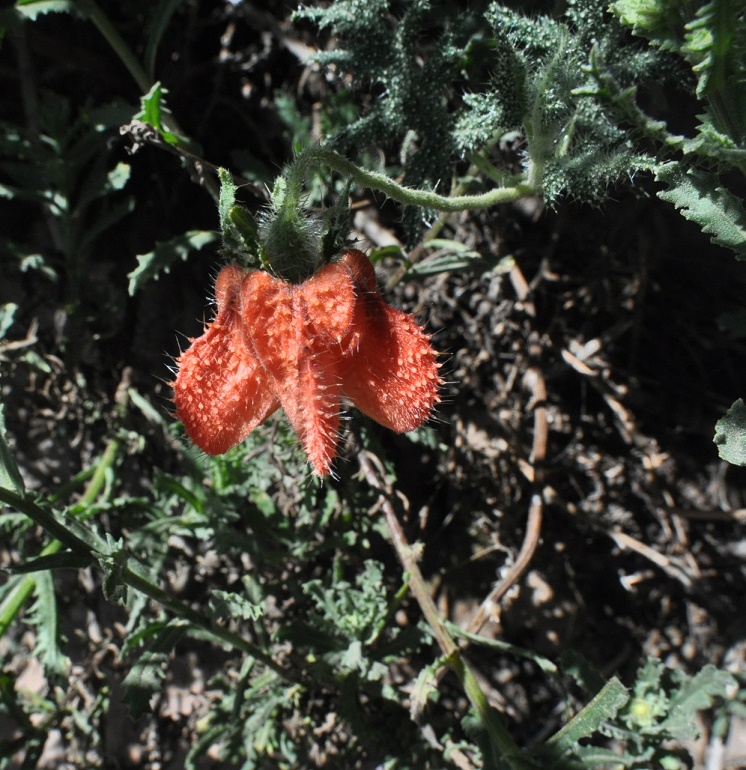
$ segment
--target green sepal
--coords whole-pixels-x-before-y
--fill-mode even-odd
[[[236,259],[246,267],[253,268],[259,268],[264,267],[263,250],[259,241],[259,230],[257,221],[252,213],[236,202],[236,186],[230,172],[223,168],[219,168],[218,173],[220,184],[220,194],[218,203],[220,224],[223,242],[223,248],[226,256],[232,259]]]
[[[267,265],[271,272],[285,280],[295,283],[303,282],[312,276],[321,264],[321,241],[323,226],[321,221],[310,214],[303,204],[303,185],[305,171],[299,163],[287,168],[284,176],[278,177],[272,190],[269,209],[261,215],[259,227],[260,237],[264,247]]]

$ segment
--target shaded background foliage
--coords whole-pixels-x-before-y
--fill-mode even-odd
[[[532,485],[529,476],[534,406],[522,380],[533,367],[546,379],[549,434],[545,523],[536,556],[486,634],[556,660],[570,651],[630,685],[647,654],[693,676],[709,663],[744,673],[743,470],[721,463],[711,439],[715,421],[744,389],[744,345],[736,324],[745,287],[742,266],[654,195],[653,181],[639,177],[632,193],[621,183],[600,207],[561,198],[549,208],[538,198],[445,219],[441,234],[480,255],[469,267],[400,282],[387,296],[428,323],[444,356],[445,398],[433,423],[413,437],[396,437],[353,414],[342,446],[338,480],[312,485],[282,417],[273,421],[236,451],[210,462],[189,448],[170,419],[169,362],[212,311],[205,298],[222,259],[215,244],[181,257],[130,297],[128,282],[139,256],[187,231],[217,231],[215,202],[178,155],[147,143],[137,147],[119,131],[140,109],[141,90],[91,23],[72,14],[52,13],[8,31],[0,51],[2,262],[0,355],[5,421],[26,486],[73,506],[108,440],[116,438],[118,455],[92,508],[102,531],[121,538],[173,594],[272,650],[291,670],[313,674],[297,691],[236,652],[190,636],[163,610],[131,592],[124,607],[106,601],[98,571],[56,570],[52,591],[37,586],[33,608],[2,637],[2,762],[45,767],[181,767],[186,756],[207,766],[438,767],[446,760],[478,763],[480,739],[456,682],[446,677],[419,727],[407,716],[416,676],[434,657],[416,606],[400,592],[402,575],[384,537],[376,495],[358,476],[357,452],[364,445],[382,460],[409,535],[425,544],[423,567],[443,616],[465,626],[521,546]],[[423,85],[441,83],[484,4],[462,17],[456,4],[437,4],[435,22],[425,3],[357,4],[405,34],[407,17],[424,19],[406,61],[428,53],[421,96],[402,92],[406,120],[382,97],[380,81],[348,77],[344,50],[377,43],[290,18],[294,6],[271,3],[176,3],[156,49],[151,3],[102,3],[118,31],[163,84],[168,104],[196,155],[244,175],[241,199],[253,211],[296,145],[338,136],[338,146],[361,161],[396,169],[409,151],[408,183],[446,184],[456,107],[470,104],[459,83],[441,88],[437,110]],[[518,743],[540,742],[588,698],[569,677],[548,678],[534,660],[475,645],[467,652],[493,702],[505,712]],[[422,237],[422,214],[357,189],[356,236],[379,248],[394,239],[415,248]],[[9,512],[3,515],[2,565],[16,566],[39,555],[43,535]],[[694,124],[695,101],[653,84],[644,98],[680,131]],[[641,42],[621,65],[653,75],[684,72],[681,62],[651,57]],[[512,174],[521,166],[521,148],[515,138],[493,145],[491,158]],[[473,67],[484,82],[502,73],[479,63],[493,43],[473,42]],[[432,149],[406,133],[413,127],[432,134]],[[378,266],[382,282],[397,272],[391,256]],[[608,129],[610,143],[626,147],[630,133]],[[312,48],[329,51],[319,65],[305,62]],[[383,58],[365,64],[395,69],[407,64]],[[124,677],[128,703],[137,720],[129,720],[122,705]],[[58,616],[61,635],[44,624]],[[558,169],[556,193],[569,172]],[[464,129],[460,149],[473,148]]]

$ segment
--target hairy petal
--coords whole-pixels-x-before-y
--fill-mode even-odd
[[[354,292],[349,288],[349,303],[337,301],[339,296],[344,296],[344,280],[350,283],[346,272],[326,268],[304,284],[293,286],[263,273],[252,274],[245,280],[242,293],[246,339],[269,377],[278,398],[311,461],[315,474],[322,475],[329,473],[335,456],[339,425],[341,378],[340,374],[341,352],[353,314]]]
[[[353,283],[358,291],[369,292],[377,292],[377,287],[375,271],[372,264],[369,259],[362,251],[355,249],[348,249],[340,258],[337,264],[345,266],[349,272]]]
[[[241,329],[240,290],[244,274],[237,266],[228,266],[221,271],[216,282],[216,298],[218,302],[218,314],[202,336],[196,339],[178,360],[179,369],[174,386],[174,399],[177,417],[183,424],[190,439],[206,453],[212,455],[221,454],[244,440],[253,429],[264,422],[279,406],[265,373],[244,343]]]
[[[324,346],[341,353],[349,347],[353,332],[353,320],[356,297],[356,292],[350,270],[345,264],[334,263],[326,266],[304,283],[294,288],[306,313],[310,333],[317,347]]]
[[[359,294],[353,325],[360,331],[361,339],[358,351],[345,359],[343,369],[343,392],[359,410],[383,425],[397,432],[406,432],[419,427],[430,415],[434,406],[439,400],[438,392],[441,381],[438,371],[437,357],[428,337],[412,317],[388,305],[375,289],[375,275],[368,259],[361,252],[351,251],[343,256],[355,276]]]

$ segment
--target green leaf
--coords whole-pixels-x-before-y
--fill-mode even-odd
[[[600,691],[603,687],[605,683],[605,679],[599,671],[583,656],[578,652],[573,650],[569,650],[562,653],[560,659],[560,667],[563,674],[572,678],[576,683],[580,687],[588,694],[594,693]]]
[[[59,635],[57,606],[53,580],[49,571],[34,572],[34,591],[36,599],[28,615],[29,622],[36,627],[37,640],[35,646],[35,652],[49,672],[59,675],[65,675],[69,665],[69,661],[59,648]]]
[[[127,395],[132,404],[137,407],[146,419],[152,424],[166,429],[170,423],[165,420],[162,408],[157,408],[134,388],[128,388]]]
[[[18,308],[18,304],[10,302],[0,305],[0,340],[3,339],[12,325],[15,314]]]
[[[437,249],[439,253],[434,254],[413,265],[409,271],[410,275],[423,276],[433,275],[445,272],[471,270],[486,264],[481,254],[459,243],[450,240],[434,239],[426,244],[426,248]]]
[[[234,255],[251,267],[260,267],[262,262],[258,234],[258,224],[255,217],[235,200],[236,186],[230,173],[226,169],[220,168],[218,172],[220,183],[219,214],[224,250],[230,255]]]
[[[570,751],[580,739],[589,737],[600,728],[603,723],[612,720],[629,699],[629,695],[626,689],[616,677],[608,681],[604,687],[575,717],[553,736],[547,742],[560,751]]]
[[[106,543],[96,555],[103,572],[102,590],[106,599],[124,606],[127,602],[128,596],[128,587],[122,578],[122,571],[127,565],[127,555],[124,549],[124,543],[122,539],[115,541],[108,532]]]
[[[685,43],[682,47],[682,53],[693,65],[694,72],[698,75],[697,96],[700,98],[724,87],[729,73],[729,61],[734,54],[734,33],[743,22],[743,11],[742,4],[737,2],[713,0],[698,9],[695,18],[686,25]]]
[[[165,677],[169,654],[173,648],[184,635],[186,628],[183,622],[174,622],[156,635],[155,640],[146,651],[141,654],[123,681],[125,691],[122,699],[129,711],[131,717],[134,721],[150,711],[150,701],[153,696],[161,692]]]
[[[227,229],[229,222],[229,213],[231,209],[235,204],[235,199],[236,187],[231,174],[226,168],[218,168],[218,174],[220,185],[220,192],[218,205],[220,226],[223,233]]]
[[[135,116],[135,120],[140,120],[156,129],[167,143],[178,146],[188,144],[187,139],[168,130],[164,125],[164,118],[171,114],[166,106],[164,97],[167,92],[162,86],[160,82],[156,82],[148,92],[141,99],[141,111]]]
[[[429,701],[435,701],[439,694],[437,673],[440,668],[446,664],[444,659],[440,658],[438,660],[422,669],[418,675],[410,697],[410,714],[413,720],[419,723],[422,715],[426,708]]]
[[[695,675],[685,681],[677,692],[672,695],[668,717],[661,723],[660,728],[678,739],[698,738],[699,734],[696,717],[698,712],[710,708],[714,698],[726,698],[728,688],[737,686],[736,680],[728,672],[717,669],[713,664],[708,664]]]
[[[211,610],[217,619],[221,620],[232,619],[257,620],[262,617],[264,613],[261,605],[254,604],[241,594],[215,589],[211,593],[209,604]]]
[[[31,20],[35,20],[40,15],[56,12],[73,12],[74,4],[73,0],[18,0],[15,7],[18,12],[23,16]]]
[[[698,224],[704,232],[712,236],[712,242],[732,249],[739,260],[746,260],[746,211],[741,200],[720,185],[718,177],[714,174],[692,169],[684,170],[677,162],[670,162],[658,167],[656,174],[656,179],[665,183],[670,188],[657,193],[660,198],[674,205],[684,217]]]
[[[7,438],[4,416],[4,409],[2,401],[0,401],[0,487],[14,490],[20,494],[24,492],[25,485],[17,465],[12,451]]]
[[[637,755],[633,757],[625,757],[618,751],[591,746],[577,746],[573,751],[573,756],[578,758],[583,763],[579,767],[588,768],[599,768],[610,764],[614,770],[626,766],[635,764],[639,767],[639,761],[645,759],[646,755]],[[652,751],[647,753],[652,754]]]
[[[190,231],[175,237],[168,241],[158,243],[153,251],[137,256],[138,267],[128,274],[129,282],[129,293],[132,297],[143,285],[152,279],[156,279],[161,272],[168,272],[171,264],[179,259],[184,260],[193,252],[201,249],[217,240],[218,235],[211,231]]]
[[[680,0],[617,0],[609,5],[609,10],[616,15],[623,24],[631,28],[633,34],[645,37],[661,48],[675,51],[679,50],[681,43],[682,14],[686,9]]]
[[[81,211],[95,200],[122,190],[126,185],[131,175],[131,165],[119,161],[114,168],[109,170],[105,175],[98,175],[90,179],[82,189],[75,203],[75,211]]]
[[[453,635],[467,639],[471,642],[483,646],[488,647],[531,660],[544,672],[552,674],[557,673],[557,666],[549,660],[529,650],[515,646],[499,639],[493,639],[469,632],[446,620],[446,626]]]
[[[738,399],[731,407],[723,418],[716,423],[714,441],[718,448],[720,458],[734,465],[746,466],[746,405],[742,399]]]

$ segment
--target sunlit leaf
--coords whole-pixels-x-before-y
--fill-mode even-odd
[[[718,447],[718,452],[721,458],[735,465],[746,466],[746,405],[742,399],[738,399],[731,407],[723,418],[716,423],[714,442]]]
[[[713,664],[708,664],[692,677],[687,679],[671,697],[668,717],[661,723],[660,727],[671,735],[681,739],[698,737],[699,731],[696,717],[698,712],[710,708],[715,698],[726,698],[729,687],[736,688],[736,681],[727,671],[718,670]]]
[[[23,16],[31,20],[35,20],[40,15],[56,12],[69,12],[73,10],[75,3],[71,0],[18,0],[15,7],[18,12]]]
[[[741,200],[723,187],[716,175],[694,169],[684,169],[679,163],[671,162],[658,167],[656,178],[666,184],[669,189],[658,192],[658,197],[673,204],[684,217],[698,224],[704,232],[712,236],[712,242],[732,249],[739,260],[746,260],[746,211]]]

